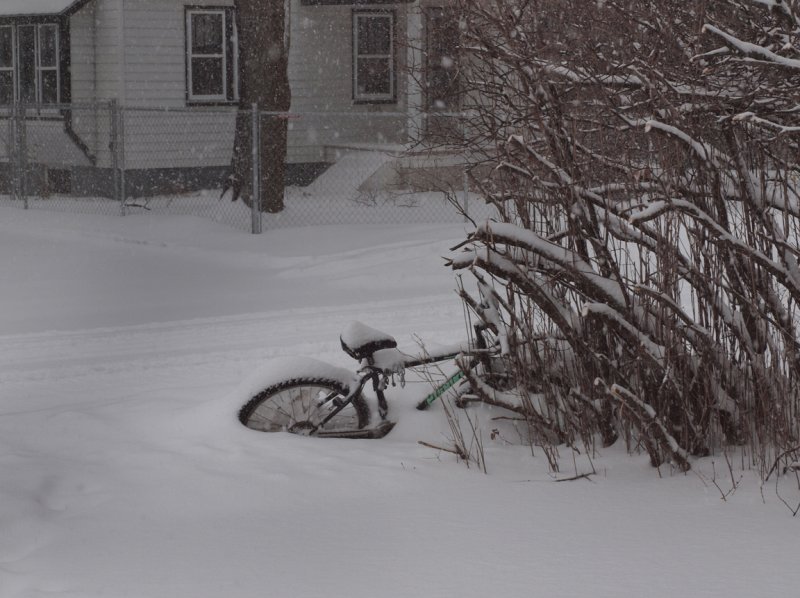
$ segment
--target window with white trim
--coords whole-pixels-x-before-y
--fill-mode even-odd
[[[199,8],[186,10],[187,98],[190,102],[232,102],[238,100],[238,75],[237,68],[238,54],[233,10],[229,8]]]
[[[13,103],[14,99],[14,38],[12,26],[0,26],[0,105],[9,105]]]
[[[0,25],[0,104],[10,104],[17,101],[27,104],[57,104],[60,100],[61,75],[60,70],[60,45],[58,25],[53,23],[37,24]]]
[[[394,27],[394,13],[387,11],[355,11],[353,16],[353,96],[355,101],[391,101],[395,99]]]
[[[459,77],[460,30],[458,16],[453,8],[429,7],[424,10],[426,34],[426,47],[425,90],[426,106],[429,111],[455,112],[459,109],[461,91]]]

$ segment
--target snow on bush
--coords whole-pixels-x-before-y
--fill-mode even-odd
[[[645,448],[655,466],[667,461],[686,471],[693,457],[747,444],[747,457],[765,474],[776,459],[796,460],[800,443],[800,275],[798,241],[800,230],[800,36],[797,2],[687,3],[676,0],[606,2],[502,0],[489,6],[478,0],[462,1],[463,84],[472,86],[465,105],[471,115],[463,140],[473,157],[472,183],[501,214],[500,221],[478,226],[463,249],[452,257],[453,268],[471,270],[482,282],[493,284],[510,348],[507,356],[515,387],[503,390],[503,400],[528,423],[539,443],[590,448],[598,436],[607,445],[622,436],[630,448]],[[478,299],[464,294],[465,301],[479,313],[485,308]],[[498,394],[482,387],[479,397],[496,402]]]

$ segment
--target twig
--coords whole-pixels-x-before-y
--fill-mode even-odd
[[[422,441],[418,441],[418,444],[422,445],[426,447],[454,454],[467,461],[467,457],[463,451],[457,448],[449,448],[443,447]]]
[[[559,478],[552,480],[555,482],[567,482],[574,481],[582,479],[586,479],[591,481],[589,477],[595,474],[593,473],[583,473],[571,477],[565,478]]]
[[[771,475],[777,468],[781,459],[793,452],[800,451],[800,444],[783,452],[778,455],[768,473],[764,479],[764,483],[768,481]]]

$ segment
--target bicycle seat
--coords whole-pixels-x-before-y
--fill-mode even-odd
[[[341,345],[344,351],[356,360],[360,360],[371,357],[374,352],[384,349],[397,348],[397,341],[391,336],[357,321],[353,321],[348,324],[342,332],[340,336]]]

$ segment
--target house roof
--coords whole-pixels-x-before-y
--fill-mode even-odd
[[[84,3],[83,0],[0,0],[0,17],[13,16],[32,16],[57,15],[68,12],[73,6]]]

